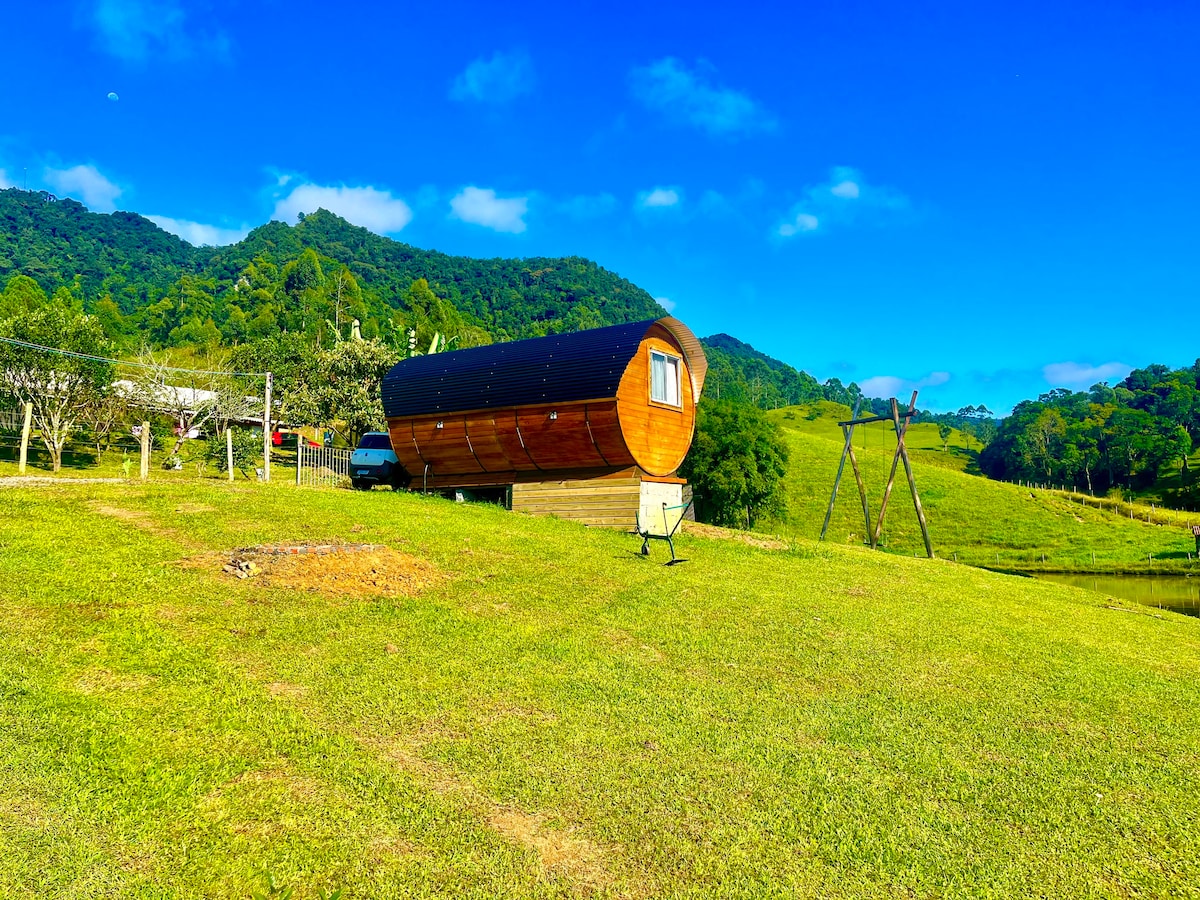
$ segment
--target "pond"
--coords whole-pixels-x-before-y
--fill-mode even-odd
[[[1146,576],[1067,574],[1047,574],[1036,575],[1040,579],[1087,589],[1150,606],[1200,618],[1200,577],[1172,576]]]

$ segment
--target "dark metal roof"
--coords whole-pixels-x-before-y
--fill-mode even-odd
[[[621,378],[644,336],[657,319],[416,357],[398,362],[383,379],[381,395],[385,414],[388,418],[544,403],[559,403],[615,397]]]

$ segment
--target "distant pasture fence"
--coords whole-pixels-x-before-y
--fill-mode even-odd
[[[1195,523],[1200,523],[1200,516],[1195,510],[1168,508],[1152,503],[1138,503],[1115,497],[1098,497],[1068,486],[1024,481],[1008,481],[1007,483],[1024,489],[1062,497],[1070,502],[1114,514],[1122,517],[1158,525],[1183,525],[1189,528]]]
[[[350,461],[353,450],[306,446],[306,441],[302,438],[297,441],[296,476],[296,486],[340,487],[344,485],[350,480]]]

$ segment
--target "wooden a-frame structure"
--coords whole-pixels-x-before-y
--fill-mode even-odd
[[[907,428],[916,412],[917,391],[914,390],[908,409],[901,415],[896,398],[890,398],[890,415],[880,415],[858,418],[861,398],[857,400],[850,420],[838,423],[844,433],[845,441],[831,497],[819,539],[824,540],[830,522],[844,470],[845,460],[849,457],[860,496],[866,529],[871,548],[877,549],[899,462],[903,461],[907,478],[928,557],[934,557],[925,514],[918,494],[905,442]],[[872,526],[867,496],[858,463],[853,451],[852,440],[854,427],[878,421],[892,421],[897,438],[897,445],[876,523]]]

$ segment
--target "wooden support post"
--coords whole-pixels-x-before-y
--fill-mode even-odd
[[[910,488],[916,513],[921,529],[928,559],[934,557],[926,519],[916,486],[910,460],[903,442],[902,432],[897,432],[901,435],[899,448]],[[893,416],[897,427],[899,424],[898,410],[893,400],[892,409]],[[909,410],[914,410],[918,392],[914,391]],[[906,415],[903,428],[906,430],[910,417]]]
[[[140,478],[144,481],[148,480],[150,466],[151,438],[150,423],[145,420],[142,424],[140,455]]]
[[[24,475],[26,471],[28,448],[31,431],[32,417],[32,403],[28,402],[24,404],[24,410],[23,425],[21,435],[18,472],[19,475]]]
[[[872,534],[871,543],[872,549],[876,549],[882,530],[887,508],[903,446],[904,435],[909,419],[906,417],[902,426],[901,424],[897,405],[893,397],[891,403],[894,427],[897,435],[897,443],[889,476],[882,500],[876,526]]]
[[[869,542],[869,536],[871,532],[871,521],[868,503],[868,499],[861,473],[851,442],[852,426],[843,429],[846,434],[846,444],[861,502],[864,516],[865,527],[864,536]]]
[[[819,540],[824,541],[835,504],[846,459],[851,449],[852,429],[852,424],[849,430],[845,431],[846,437],[844,446],[840,460],[838,470],[826,515],[820,533]],[[861,401],[861,396],[856,400],[851,419],[856,419]]]
[[[301,476],[303,465],[303,459],[305,439],[302,434],[298,433],[296,435],[297,442],[296,457],[296,486],[301,486]]]
[[[263,481],[270,482],[270,471],[272,440],[271,415],[272,411],[272,394],[273,378],[272,373],[268,372],[265,379],[263,428],[264,452]]]
[[[226,449],[227,463],[228,479],[231,484],[234,480],[234,460],[232,436],[231,428],[227,427],[225,434],[226,440]]]

